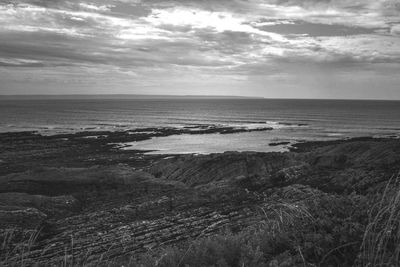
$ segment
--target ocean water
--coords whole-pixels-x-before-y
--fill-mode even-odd
[[[158,150],[152,153],[201,153],[222,152],[230,150],[243,151],[283,151],[285,146],[271,147],[269,142],[292,142],[315,140],[328,140],[364,136],[400,136],[400,101],[321,100],[246,99],[186,99],[142,100],[0,100],[0,132],[34,130],[46,134],[82,131],[108,130],[115,131],[145,127],[181,127],[202,124],[233,126],[247,128],[272,127],[272,131],[233,134],[225,135],[214,134],[206,135],[186,135],[162,137],[130,144],[130,148],[152,150]]]

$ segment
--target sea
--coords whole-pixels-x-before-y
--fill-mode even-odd
[[[0,132],[37,131],[46,135],[84,131],[120,131],[148,127],[180,127],[202,125],[230,126],[251,129],[270,127],[274,130],[229,134],[181,135],[162,137],[156,137],[149,140],[124,144],[124,149],[137,149],[150,150],[152,154],[193,153],[207,154],[229,151],[251,151],[266,152],[287,150],[290,145],[297,142],[340,139],[369,136],[398,138],[400,134],[400,101],[348,100],[267,99],[180,99],[76,99],[20,100],[0,100]],[[270,143],[289,142],[275,147]]]

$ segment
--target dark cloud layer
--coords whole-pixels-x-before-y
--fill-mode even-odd
[[[46,93],[75,92],[81,86],[90,92],[103,92],[96,87],[100,81],[112,87],[115,93],[144,93],[144,89],[151,93],[189,93],[225,94],[231,91],[235,94],[292,97],[316,92],[307,88],[316,86],[312,78],[336,79],[342,85],[350,78],[354,89],[354,74],[358,77],[360,89],[372,76],[386,86],[383,90],[394,91],[400,79],[394,78],[400,69],[400,3],[396,0],[367,0],[361,1],[339,0],[177,0],[173,1],[159,0],[68,1],[56,0],[7,0],[0,3],[0,93],[23,93],[22,86],[31,86],[34,93]],[[322,82],[320,90],[329,92]],[[288,90],[280,90],[280,86]]]

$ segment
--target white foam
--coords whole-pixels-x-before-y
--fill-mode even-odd
[[[301,125],[294,123],[293,124],[289,123],[284,123],[276,121],[264,121],[266,122],[252,123],[243,123],[227,124],[221,125],[227,127],[232,127],[242,129],[254,130],[258,129],[269,128],[275,129],[290,128],[304,127],[307,125]]]
[[[326,135],[332,137],[339,136],[343,136],[343,134],[341,133],[329,133]]]

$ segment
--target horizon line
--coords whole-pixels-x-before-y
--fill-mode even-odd
[[[400,99],[394,99],[360,98],[302,98],[280,97],[274,97],[252,96],[230,95],[179,95],[157,94],[0,94],[0,100],[4,100],[5,98],[9,100],[15,100],[20,99],[29,100],[30,97],[37,98],[31,100],[38,100],[41,98],[56,100],[55,99],[77,100],[76,97],[84,97],[87,99],[96,98],[104,99],[111,98],[118,99],[115,97],[133,97],[132,100],[136,97],[144,99],[149,98],[215,98],[223,98],[230,99],[228,98],[241,99],[239,98],[248,99],[255,99],[288,100],[348,100],[371,101],[400,101]]]

